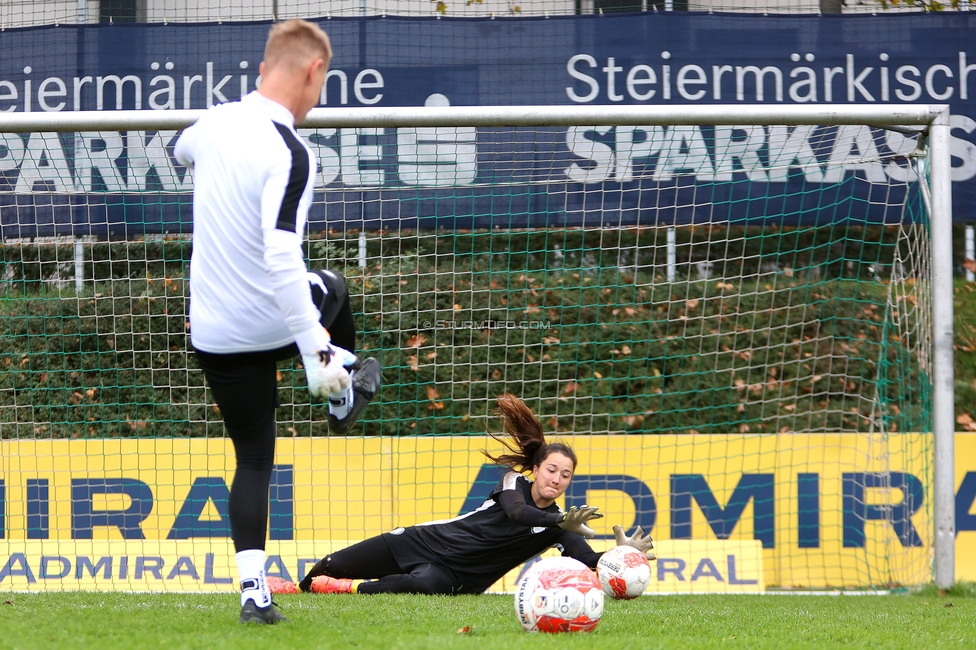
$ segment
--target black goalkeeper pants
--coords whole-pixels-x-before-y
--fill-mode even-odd
[[[362,579],[370,580],[359,585],[358,592],[365,594],[385,593],[438,594],[450,595],[458,593],[462,582],[447,568],[428,563],[417,565],[406,572],[397,562],[386,540],[381,536],[376,536],[326,556],[315,565],[303,581],[307,586],[315,576],[324,575],[336,578]]]
[[[267,532],[270,481],[273,467],[276,433],[275,410],[279,404],[276,376],[277,368],[273,353],[218,355],[197,351],[196,355],[223,419],[225,428],[234,445],[237,466],[231,487],[228,507],[232,538],[237,552],[252,549],[264,549]]]
[[[222,417],[225,428],[234,445],[237,467],[231,487],[228,507],[232,537],[236,552],[253,549],[264,549],[267,535],[270,481],[273,468],[276,433],[275,409],[280,405],[277,384],[277,362],[298,356],[297,346],[293,344],[276,350],[233,354],[213,354],[195,349],[196,356]],[[355,350],[355,323],[347,296],[331,313],[323,314],[323,325],[328,328],[335,344],[350,351]]]

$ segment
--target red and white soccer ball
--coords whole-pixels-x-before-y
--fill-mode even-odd
[[[542,559],[528,569],[518,583],[515,595],[515,611],[521,625],[526,631],[547,633],[589,631],[594,629],[602,616],[604,605],[604,594],[595,574],[581,562],[566,556]]]
[[[648,560],[642,552],[630,546],[622,545],[609,550],[602,555],[598,562],[596,570],[599,582],[604,593],[615,599],[627,600],[638,597],[645,591],[651,580],[651,572]]]

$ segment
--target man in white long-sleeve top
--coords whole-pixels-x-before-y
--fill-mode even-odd
[[[316,158],[294,129],[317,103],[332,54],[328,36],[317,26],[299,19],[277,23],[270,32],[261,66],[262,86],[239,101],[212,107],[179,137],[175,152],[178,161],[194,170],[194,242],[190,270],[190,333],[192,345],[234,445],[237,465],[230,493],[229,514],[241,585],[241,622],[271,624],[286,620],[273,606],[264,573],[269,493],[276,433],[275,408],[279,406],[275,363],[301,354],[311,396],[329,400],[329,426],[335,433],[347,432],[379,388],[382,368],[374,358],[360,359],[354,354],[356,332],[345,280],[340,274],[323,269],[310,274],[303,259],[302,240],[313,192]]]

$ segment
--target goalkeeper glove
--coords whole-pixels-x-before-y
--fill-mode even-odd
[[[652,560],[656,559],[656,555],[652,551],[653,547],[653,540],[649,534],[645,534],[641,526],[636,528],[634,535],[627,537],[621,525],[617,525],[613,527],[615,539],[618,546],[630,546],[644,553],[648,560]]]
[[[591,538],[595,537],[595,532],[585,524],[591,519],[603,518],[602,514],[597,512],[598,508],[584,505],[578,509],[576,506],[571,507],[564,515],[563,521],[557,525],[564,530],[571,532],[577,533],[587,538]]]
[[[328,343],[325,347],[310,354],[301,354],[306,373],[309,391],[312,397],[324,399],[333,394],[345,391],[350,387],[351,379],[347,367],[355,364],[358,360],[355,354]]]

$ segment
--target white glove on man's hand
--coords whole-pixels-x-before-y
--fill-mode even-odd
[[[598,508],[585,505],[579,508],[575,506],[571,507],[565,514],[564,520],[557,525],[567,531],[577,533],[587,538],[591,538],[595,537],[595,532],[585,524],[591,519],[603,518],[603,514],[597,512]]]
[[[653,547],[653,540],[649,534],[645,534],[641,526],[637,527],[633,536],[626,536],[623,529],[619,524],[613,527],[616,542],[618,546],[630,546],[644,553],[648,560],[652,560],[656,559],[656,555],[652,551]]]
[[[302,359],[307,378],[309,391],[313,398],[326,399],[329,395],[347,390],[350,384],[351,380],[347,367],[357,363],[356,355],[346,350],[334,346],[330,343],[323,349],[310,354],[303,354]]]

